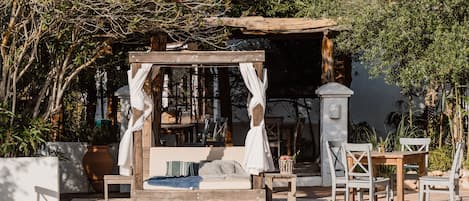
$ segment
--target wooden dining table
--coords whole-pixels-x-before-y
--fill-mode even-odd
[[[418,171],[419,169],[418,176],[424,176],[426,172],[425,161],[425,156],[429,153],[426,151],[408,152],[396,151],[391,152],[371,152],[371,157],[374,174],[378,174],[376,166],[379,165],[389,165],[396,166],[396,183],[397,181],[396,188],[397,194],[394,200],[397,201],[404,201],[404,177],[405,173],[404,168],[404,164],[416,164],[419,166]],[[353,163],[353,159],[349,157],[348,160],[349,166]],[[366,157],[363,161],[362,162],[366,163]],[[353,199],[353,193],[350,197]]]
[[[195,135],[196,133],[195,128],[196,124],[192,123],[163,123],[165,124],[161,124],[161,128],[172,132],[168,132],[177,135],[177,145],[181,145],[185,143],[192,143],[196,141],[196,137]]]

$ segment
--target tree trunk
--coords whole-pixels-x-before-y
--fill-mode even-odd
[[[435,136],[435,128],[434,126],[436,121],[436,117],[435,113],[436,103],[438,99],[437,93],[438,89],[438,85],[434,82],[432,81],[426,88],[426,92],[424,101],[425,105],[425,109],[424,114],[426,118],[427,122],[427,128],[426,128],[428,136],[432,138]]]
[[[97,93],[95,76],[87,76],[82,79],[86,84],[87,101],[86,102],[86,124],[88,128],[94,128],[95,126],[95,115],[96,111]],[[95,69],[87,69],[87,70],[86,74],[90,75],[94,75],[95,71]]]

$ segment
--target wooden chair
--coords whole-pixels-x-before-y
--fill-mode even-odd
[[[202,132],[202,143],[205,145],[212,145],[221,146],[224,144],[224,140],[226,135],[227,125],[227,118],[219,118],[215,119],[211,118],[208,118],[204,120],[204,128]]]
[[[429,151],[429,145],[432,139],[428,138],[401,138],[399,139],[401,146],[401,151],[408,151],[412,152],[419,151]],[[403,166],[407,169],[417,169],[419,165],[411,164],[406,164]],[[428,153],[425,157],[425,173],[427,173],[428,163]]]
[[[346,191],[345,185],[346,185],[345,171],[346,167],[346,160],[342,154],[342,142],[340,141],[328,141],[326,144],[327,148],[327,152],[330,170],[332,183],[332,201],[336,201],[336,192],[339,191]]]
[[[454,155],[451,169],[449,177],[428,176],[421,177],[419,180],[419,201],[424,201],[423,195],[425,192],[425,200],[430,201],[430,192],[449,193],[450,201],[455,201],[456,199],[455,197],[459,198],[459,185],[460,171],[462,163],[463,157],[463,147],[464,143],[458,142],[456,145],[456,151]],[[446,186],[449,188],[442,190],[430,189],[430,186]]]
[[[221,118],[219,119],[215,119],[214,122],[213,135],[213,140],[219,142],[224,142],[225,136],[226,136],[227,124],[227,118]]]
[[[281,155],[281,126],[283,122],[283,117],[265,117],[265,120],[264,118],[266,132],[269,142],[269,147],[277,150],[277,158],[275,159],[279,159]]]
[[[342,143],[342,154],[347,157],[351,159],[352,163],[347,163],[347,168],[345,168],[346,189],[345,194],[346,199],[344,200],[349,200],[349,194],[350,190],[355,188],[360,190],[359,193],[360,200],[363,200],[363,196],[362,189],[369,189],[369,200],[374,201],[377,194],[375,191],[377,185],[384,185],[386,189],[386,200],[389,201],[391,196],[390,191],[390,182],[389,178],[385,178],[373,177],[373,170],[372,165],[371,150],[372,146],[370,143],[366,144],[362,144]],[[367,164],[363,163],[362,164],[362,160],[366,160]]]
[[[300,117],[302,118],[298,118],[296,123],[295,128],[293,135],[293,154],[297,153],[297,148],[298,138],[301,137],[303,129],[304,129],[305,119],[304,117]]]
[[[204,127],[201,134],[201,139],[202,137],[201,141],[203,145],[205,145],[207,141],[207,138],[209,138],[210,132],[211,119],[209,118],[205,118],[204,121]]]

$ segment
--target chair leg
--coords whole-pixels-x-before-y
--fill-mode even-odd
[[[426,192],[425,190],[425,197],[426,201],[430,201],[430,185],[426,185],[425,188]]]
[[[108,185],[106,181],[104,181],[104,200],[107,201],[108,201]]]
[[[334,183],[332,186],[332,201],[336,201],[336,186]]]
[[[424,187],[423,183],[421,182],[419,182],[419,188],[418,197],[419,201],[423,201]]]
[[[455,194],[454,189],[455,191],[454,185],[450,185],[449,188],[450,201],[455,201]]]
[[[374,201],[375,199],[375,191],[373,186],[369,188],[369,199],[370,201]]]
[[[349,187],[346,185],[345,194],[344,192],[345,196],[344,194],[345,198],[345,201],[349,201],[350,191]]]
[[[389,182],[386,186],[386,201],[390,201],[390,185]]]

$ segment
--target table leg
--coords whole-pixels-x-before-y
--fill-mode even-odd
[[[426,168],[427,168],[425,164],[425,157],[421,157],[421,160],[418,161],[419,169],[418,167],[419,171],[419,177],[424,176],[427,174]]]
[[[266,189],[266,200],[268,201],[272,201],[273,184],[273,177],[265,177]]]
[[[404,168],[403,159],[401,158],[399,159],[397,159],[397,165],[396,163],[397,169],[397,174],[396,172],[397,180],[397,194],[396,201],[404,201]]]

